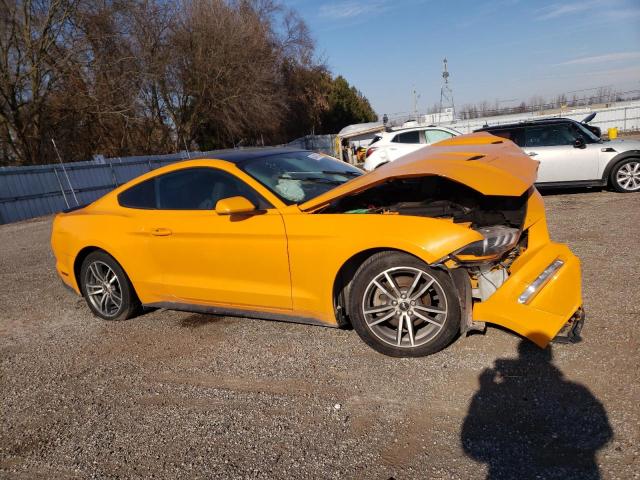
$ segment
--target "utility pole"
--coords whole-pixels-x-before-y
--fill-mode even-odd
[[[439,112],[439,118],[438,123],[442,123],[442,113],[445,108],[450,108],[452,116],[452,121],[455,121],[455,111],[453,93],[448,81],[450,75],[448,71],[448,62],[445,57],[443,60],[443,70],[442,75],[443,81],[441,86],[441,90]]]
[[[418,114],[418,107],[417,109],[418,100],[420,97],[415,88],[413,90],[413,116],[415,121],[419,123]]]

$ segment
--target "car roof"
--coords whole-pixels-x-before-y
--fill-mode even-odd
[[[542,119],[530,120],[526,120],[519,122],[505,124],[487,125],[473,131],[477,132],[502,129],[525,127],[526,126],[537,126],[547,124],[554,124],[570,122],[573,123],[581,123],[577,121],[569,118],[559,117],[553,117],[555,118]]]
[[[419,126],[403,127],[386,131],[380,133],[383,135],[393,135],[406,132],[417,130],[442,130],[450,132],[460,133],[451,127],[435,125],[417,125]]]
[[[311,152],[304,149],[284,147],[256,147],[254,148],[230,149],[207,152],[191,159],[211,159],[222,160],[237,164],[243,161],[285,153],[306,152]]]

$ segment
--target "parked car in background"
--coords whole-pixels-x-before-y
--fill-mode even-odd
[[[104,320],[123,320],[134,316],[141,306],[316,324],[336,327],[350,324],[367,344],[383,354],[410,358],[435,353],[471,330],[483,330],[486,321],[503,326],[544,347],[555,337],[570,339],[579,334],[583,319],[579,261],[565,245],[552,242],[547,231],[543,201],[534,187],[537,165],[511,143],[486,133],[445,140],[439,145],[414,152],[369,174],[330,157],[308,151],[285,149],[236,150],[216,153],[215,158],[179,162],[148,173],[117,188],[86,207],[55,216],[51,240],[59,278],[87,301],[90,311]]]
[[[417,127],[405,128],[382,133],[375,136],[367,149],[364,167],[365,171],[370,171],[386,163],[393,161],[402,156],[415,151],[419,148],[462,134],[452,128],[428,126],[430,127]]]
[[[536,185],[543,187],[598,186],[608,186],[619,192],[640,192],[640,141],[624,140],[620,139],[603,141],[597,134],[599,129],[571,119],[563,118],[555,118],[502,125],[487,126],[477,130],[486,132],[511,140],[523,149],[527,155],[540,162]]]

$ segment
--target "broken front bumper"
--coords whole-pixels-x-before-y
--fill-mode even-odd
[[[579,343],[582,339],[580,335],[584,324],[585,317],[584,308],[580,307],[562,328],[558,334],[551,341],[555,343],[564,343],[566,344]]]
[[[513,264],[510,269],[510,276],[491,297],[484,301],[475,303],[473,307],[473,320],[479,322],[487,322],[500,325],[528,338],[543,348],[551,341],[582,306],[580,261],[565,244],[547,243],[542,247],[524,252]]]

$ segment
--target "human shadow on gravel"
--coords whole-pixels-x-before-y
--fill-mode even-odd
[[[473,397],[461,431],[461,443],[466,454],[473,459],[488,465],[487,480],[512,479],[571,479],[590,480],[601,479],[596,458],[597,451],[607,444],[613,433],[605,409],[598,399],[583,385],[565,380],[561,371],[552,364],[551,346],[542,350],[524,338],[519,345],[518,359],[497,359],[493,368],[486,368],[479,377],[480,389]]]

